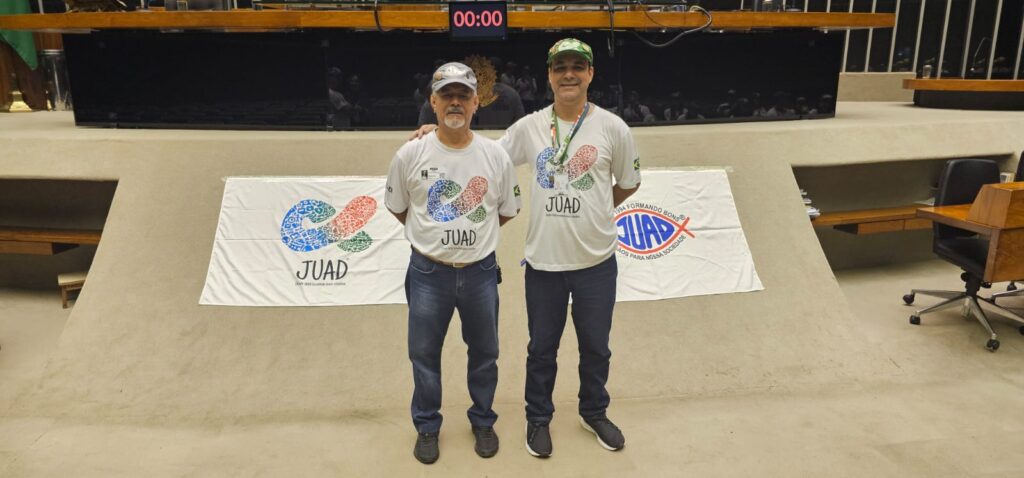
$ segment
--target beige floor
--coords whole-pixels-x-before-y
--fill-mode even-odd
[[[1024,476],[1024,376],[1021,370],[1024,340],[1009,321],[994,320],[1003,345],[995,354],[984,350],[985,333],[976,323],[962,319],[957,310],[926,316],[920,328],[907,324],[910,307],[902,306],[899,297],[909,287],[957,287],[957,271],[943,262],[931,261],[900,266],[842,271],[837,276],[869,345],[883,349],[901,371],[894,379],[887,371],[880,380],[858,379],[808,391],[624,400],[613,403],[612,414],[628,434],[628,447],[620,453],[607,453],[565,412],[553,422],[554,456],[546,461],[532,458],[524,451],[518,403],[498,403],[501,454],[487,461],[473,455],[471,433],[462,424],[460,409],[445,408],[449,423],[441,437],[442,457],[437,464],[425,468],[411,458],[412,436],[404,409],[384,409],[314,420],[273,417],[199,426],[163,426],[53,417],[9,416],[0,421],[0,476],[727,476],[842,476],[1001,477]],[[52,292],[0,291],[0,378],[3,403],[34,385],[68,315]],[[1024,308],[1024,299],[1011,299],[1006,304]],[[573,403],[560,403],[561,410],[571,410]],[[722,336],[721,347],[729,347],[729,338]]]
[[[55,293],[0,292],[0,477],[75,476],[716,476],[1023,476],[1023,338],[1007,323],[996,324],[1004,345],[995,355],[985,350],[983,329],[949,311],[912,328],[899,298],[908,287],[956,287],[958,272],[939,262],[841,273],[837,285],[800,200],[793,166],[877,165],[951,157],[996,156],[1011,168],[1023,146],[1023,112],[963,112],[912,108],[906,104],[841,104],[835,120],[642,128],[635,132],[647,168],[725,167],[764,292],[619,304],[613,336],[612,416],[628,432],[628,449],[616,454],[605,452],[573,421],[575,346],[563,343],[554,432],[555,457],[541,462],[523,451],[521,391],[527,338],[522,274],[507,273],[503,286],[498,430],[504,440],[502,452],[490,461],[474,457],[462,409],[466,403],[462,373],[447,373],[441,462],[425,468],[411,457],[413,438],[406,410],[411,379],[404,344],[404,307],[395,305],[342,308],[229,308],[197,305],[206,273],[225,176],[381,175],[406,136],[398,131],[352,133],[112,130],[74,127],[69,114],[0,116],[0,177],[118,180],[118,184],[85,290],[70,315],[61,309]],[[521,259],[527,221],[517,220],[504,227],[498,256],[509,265]],[[464,367],[465,351],[454,331],[442,359],[448,372]],[[863,175],[843,177],[873,195],[884,193]],[[0,256],[0,277],[26,268]]]

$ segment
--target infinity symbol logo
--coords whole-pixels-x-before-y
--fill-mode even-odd
[[[586,191],[593,187],[594,179],[589,171],[596,162],[598,157],[597,148],[591,145],[584,145],[578,149],[566,165],[570,185],[580,191]],[[554,156],[556,152],[554,148],[546,147],[537,158],[537,182],[542,188],[549,189],[554,188],[552,177],[555,172],[548,169],[549,162]]]
[[[302,200],[291,208],[286,214],[281,226],[281,241],[291,249],[298,252],[311,252],[335,243],[343,250],[349,252],[360,252],[370,247],[373,239],[365,232],[360,230],[366,225],[377,210],[377,201],[369,196],[358,196],[350,201],[341,212],[335,216],[337,210],[328,203],[313,199]],[[307,218],[314,226],[308,229],[303,222]]]
[[[478,223],[486,219],[486,212],[481,204],[488,190],[487,180],[479,176],[472,177],[464,190],[457,182],[447,179],[442,179],[435,182],[428,190],[427,211],[429,216],[438,222],[448,222],[464,215],[472,222]]]

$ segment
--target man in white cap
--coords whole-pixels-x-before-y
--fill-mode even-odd
[[[475,73],[463,63],[447,63],[438,68],[432,78],[431,105],[441,126],[421,141],[407,143],[396,153],[389,170],[385,198],[386,206],[403,225],[412,249],[405,285],[408,306],[408,349],[413,368],[414,391],[410,408],[418,436],[413,455],[427,465],[439,458],[438,438],[441,425],[441,348],[454,311],[458,309],[462,325],[462,336],[468,347],[468,387],[473,404],[467,412],[475,440],[475,451],[484,458],[497,454],[499,442],[493,427],[497,417],[492,407],[497,380],[498,334],[498,271],[495,255],[500,226],[519,213],[521,202],[514,168],[506,152],[494,141],[472,133],[469,126],[479,103]]]
[[[615,256],[617,230],[613,220],[613,209],[635,192],[641,183],[639,157],[630,129],[621,118],[587,101],[587,90],[594,76],[593,53],[589,45],[573,37],[557,41],[547,52],[548,76],[555,104],[519,119],[499,141],[516,165],[531,164],[533,176],[529,227],[525,255],[525,281],[529,336],[526,387],[526,442],[528,453],[541,458],[551,456],[553,448],[549,428],[554,411],[552,396],[557,370],[557,353],[571,295],[573,321],[578,339],[580,385],[578,410],[583,428],[594,433],[601,447],[614,451],[625,447],[624,435],[605,414],[611,399],[606,389],[611,354],[609,340],[616,289],[617,267]]]

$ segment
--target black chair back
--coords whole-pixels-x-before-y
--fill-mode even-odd
[[[948,161],[939,180],[939,186],[935,202],[936,206],[968,204],[973,202],[983,185],[996,183],[1000,181],[998,164],[993,160],[975,159],[959,159]],[[975,236],[975,233],[949,226],[934,223],[934,236],[936,240]]]
[[[1020,157],[1018,163],[1017,169],[1014,181],[1019,182],[1024,181],[1024,152],[1022,152]]]

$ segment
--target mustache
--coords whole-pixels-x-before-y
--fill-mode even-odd
[[[446,113],[455,113],[464,114],[464,109],[461,107],[451,107],[446,110]]]

